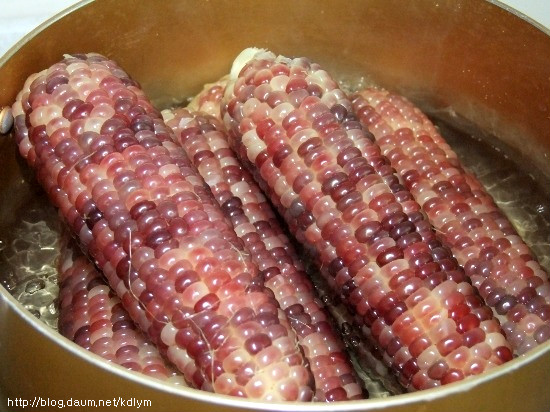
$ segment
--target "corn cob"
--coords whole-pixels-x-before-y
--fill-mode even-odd
[[[456,155],[426,116],[403,97],[378,89],[371,88],[354,95],[353,106],[361,122],[368,128],[411,192],[418,201],[443,240],[450,248],[472,282],[500,321],[508,339],[517,354],[521,354],[550,339],[550,285],[547,274],[542,268],[507,218],[500,210],[475,176],[465,171]]]
[[[134,321],[160,350],[182,373],[191,386],[230,395],[269,400],[311,400],[311,376],[299,351],[285,315],[257,275],[258,270],[238,245],[227,240],[230,227],[223,233],[219,230],[221,211],[212,205],[212,197],[204,195],[204,183],[185,156],[173,157],[178,150],[170,131],[137,84],[113,62],[97,54],[71,56],[28,79],[13,106],[15,121],[15,138],[21,154],[36,171],[38,179],[83,247],[102,271]]]
[[[288,210],[284,217],[291,227],[297,227],[299,236],[315,249],[321,264],[328,266],[332,284],[369,329],[384,359],[394,370],[402,384],[411,390],[431,387],[456,381],[483,371],[512,358],[510,348],[491,312],[479,298],[448,250],[439,243],[412,196],[402,185],[375,145],[367,138],[360,126],[349,124],[345,127],[338,122],[341,107],[351,108],[351,101],[342,106],[345,95],[327,73],[305,59],[288,59],[255,49],[246,49],[235,61],[222,106],[230,143],[246,167],[254,168],[271,191],[271,198]],[[336,255],[326,248],[327,242],[335,249]]]
[[[401,393],[402,389],[393,377],[391,372],[383,362],[375,356],[376,352],[372,350],[375,344],[372,339],[368,340],[360,333],[356,332],[352,325],[356,324],[360,329],[362,322],[355,322],[347,308],[341,303],[339,298],[333,294],[330,287],[317,276],[315,280],[315,288],[326,306],[325,307],[337,323],[347,347],[354,355],[355,359],[363,373],[367,375],[364,379],[364,383],[368,392],[375,394],[389,392],[396,394]],[[215,83],[205,85],[203,91],[195,96],[187,106],[188,110],[205,112],[217,118],[221,118],[221,102],[230,76],[225,76]],[[326,268],[310,264],[307,273],[313,273],[321,271],[327,272]],[[285,209],[279,204],[278,210],[281,216],[285,214]],[[269,194],[270,188],[263,184],[263,191]],[[248,173],[245,168],[240,167],[244,174]],[[271,220],[271,225],[278,225],[278,223]],[[324,279],[331,279],[326,272]],[[295,250],[291,244],[288,249]],[[327,248],[334,249],[329,244]],[[252,181],[251,186],[256,186]],[[293,250],[292,255],[297,254]]]
[[[391,392],[395,394],[401,393],[402,389],[384,363],[374,356],[372,349],[374,343],[365,340],[361,333],[357,333],[353,327],[354,321],[346,307],[342,305],[339,298],[333,294],[328,285],[316,275],[315,280],[315,288],[328,311],[338,326],[349,350],[353,351],[354,357],[362,372],[366,375],[363,382],[368,392],[375,394]],[[225,76],[214,83],[205,85],[202,91],[194,97],[187,107],[190,111],[199,111],[221,119],[221,102],[230,76]],[[271,227],[279,227],[278,220],[274,218],[274,214],[270,207],[265,203],[261,210],[268,210],[267,216],[264,220],[269,221]],[[297,266],[302,264],[300,260],[293,257],[298,254],[285,236],[282,241]],[[255,183],[248,175],[248,171],[239,165],[240,169],[251,188],[257,187]],[[307,270],[311,274],[327,270],[310,264]],[[279,213],[284,216],[285,210],[279,207]],[[264,186],[264,190],[269,192],[269,187]],[[227,134],[223,133],[226,140]],[[227,141],[225,147],[229,147]],[[325,273],[325,278],[329,277]]]
[[[121,302],[106,283],[102,275],[85,256],[74,247],[67,246],[62,249],[59,265],[59,280],[60,284],[58,329],[61,334],[86,349],[109,361],[137,372],[179,385],[186,385],[183,377],[164,361],[157,349],[135,326]]]
[[[362,390],[349,362],[342,342],[332,329],[322,304],[315,296],[313,285],[308,278],[295,250],[279,225],[276,217],[267,201],[247,171],[242,168],[228,145],[226,135],[220,120],[203,112],[191,112],[187,109],[162,112],[167,125],[171,127],[177,139],[211,190],[219,204],[232,221],[234,228],[254,262],[260,268],[265,279],[265,285],[272,290],[281,307],[286,313],[308,360],[315,382],[316,391],[315,399],[319,401],[335,401],[362,398]],[[222,88],[220,84],[206,89],[200,106],[210,108],[212,113],[218,111]]]

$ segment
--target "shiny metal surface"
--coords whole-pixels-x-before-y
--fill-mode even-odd
[[[298,2],[287,0],[269,3],[231,0],[206,1],[176,0],[155,1],[125,0],[101,0],[94,2],[83,2],[32,33],[0,60],[0,106],[11,104],[27,76],[59,60],[64,53],[95,51],[116,59],[143,87],[159,108],[180,102],[198,91],[203,83],[214,80],[228,71],[232,60],[241,49],[250,46],[266,47],[286,55],[305,55],[318,61],[341,77],[353,82],[365,76],[371,81],[405,94],[426,109],[453,117],[458,116],[499,137],[543,175],[549,178],[550,132],[550,35],[493,4],[483,1],[457,0],[351,0],[347,2],[304,0]],[[8,398],[92,399],[133,398],[152,400],[150,410],[234,411],[238,410],[355,411],[465,411],[548,411],[550,395],[542,383],[550,381],[550,343],[543,345],[528,355],[477,378],[433,390],[381,399],[337,404],[270,404],[230,398],[185,388],[175,389],[114,366],[106,366],[93,355],[60,338],[28,313],[0,287],[0,387]],[[29,171],[17,157],[14,142],[0,136],[0,231],[9,230],[22,204],[39,189],[29,184]]]

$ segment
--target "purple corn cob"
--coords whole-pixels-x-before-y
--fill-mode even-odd
[[[135,326],[128,313],[123,307],[121,302],[106,283],[102,275],[87,258],[74,248],[66,247],[62,250],[59,265],[60,286],[59,299],[59,330],[61,334],[86,349],[109,361],[143,374],[178,385],[186,385],[183,377],[169,365],[163,359],[155,346]]]
[[[359,366],[370,376],[365,383],[376,392],[381,391],[380,385],[375,382],[380,382],[388,390],[394,393],[401,393],[402,389],[393,377],[385,364],[376,357],[376,352],[372,349],[376,344],[371,338],[368,342],[359,330],[359,334],[352,326],[354,322],[349,311],[334,294],[325,282],[317,278],[317,291],[321,296],[322,300],[328,303],[325,307],[336,321],[348,346],[354,353]],[[217,118],[221,118],[221,102],[230,76],[225,76],[214,83],[205,85],[202,92],[196,95],[187,107],[189,110],[207,113]],[[310,266],[309,272],[327,271],[326,268]],[[276,227],[280,224],[272,218],[268,218],[271,227]],[[251,187],[257,187],[250,177],[246,177]],[[291,255],[295,257],[296,253],[293,246],[289,244],[288,248],[292,251]],[[279,207],[279,213],[284,216],[285,210]],[[245,176],[247,175],[247,170],[239,166]],[[269,193],[269,188],[264,185],[262,189]],[[268,216],[275,216],[271,210]],[[283,243],[288,241],[285,236]],[[326,272],[324,278],[329,277]],[[269,207],[264,206],[263,210]]]
[[[408,188],[420,204],[446,245],[450,247],[454,255],[486,302],[493,310],[515,351],[520,354],[550,339],[550,283],[547,275],[522,239],[518,235],[509,220],[500,210],[475,176],[465,171],[453,150],[447,144],[427,117],[403,97],[378,89],[371,88],[356,94],[353,100],[353,106],[361,122],[372,132],[382,151],[402,178]]]
[[[296,252],[280,226],[266,199],[247,171],[243,169],[228,145],[226,133],[220,120],[203,112],[191,112],[186,109],[180,109],[172,112],[168,111],[163,112],[166,124],[172,128],[177,139],[208,185],[222,209],[230,219],[237,234],[265,279],[265,285],[272,290],[281,307],[286,313],[308,360],[315,380],[316,392],[315,399],[319,401],[334,401],[363,398],[361,387],[345,352],[343,344],[332,328],[322,303],[315,295],[314,289]],[[210,107],[212,113],[216,112],[215,106],[219,107],[223,87],[219,84],[205,90],[200,106]]]
[[[245,166],[256,171],[255,177],[261,179],[274,203],[287,210],[284,217],[299,239],[305,241],[316,254],[320,264],[328,268],[331,278],[327,279],[353,310],[357,319],[366,326],[371,337],[377,342],[380,355],[409,390],[422,389],[456,381],[481,372],[511,359],[511,350],[489,308],[485,306],[448,250],[440,244],[410,193],[402,185],[389,164],[358,124],[341,124],[341,107],[352,109],[350,100],[342,107],[345,95],[330,76],[317,65],[303,59],[276,58],[272,53],[248,49],[239,56],[234,64],[222,107],[231,145]]]
[[[160,350],[182,373],[190,386],[229,395],[268,400],[311,400],[311,375],[299,350],[285,314],[257,276],[258,268],[246,257],[230,227],[222,228],[225,223],[221,210],[213,205],[211,195],[205,195],[204,182],[174,142],[174,137],[136,83],[113,62],[97,54],[71,56],[28,79],[13,106],[15,121],[15,137],[21,154],[36,171],[38,179],[86,251],[102,271],[134,321]]]

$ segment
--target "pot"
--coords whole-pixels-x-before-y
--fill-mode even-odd
[[[289,56],[308,56],[351,85],[370,81],[405,95],[429,113],[467,135],[478,134],[515,161],[521,171],[525,165],[538,191],[546,195],[550,180],[548,161],[550,153],[550,34],[492,2],[464,0],[349,0],[345,2],[322,0],[283,0],[274,2],[165,0],[156,2],[133,0],[82,1],[32,32],[0,59],[0,106],[11,105],[27,76],[58,61],[64,53],[99,52],[114,59],[141,84],[158,109],[176,104],[199,91],[204,83],[213,81],[228,72],[233,58],[246,46],[264,47]],[[91,403],[78,407],[81,401],[133,410],[139,405],[146,410],[235,411],[239,410],[286,411],[495,411],[548,411],[550,392],[543,388],[550,379],[550,341],[519,358],[475,378],[429,390],[386,398],[330,404],[277,404],[238,399],[185,388],[172,387],[105,362],[57,334],[32,315],[0,285],[0,405],[15,411],[28,402],[44,410],[71,405],[77,410],[89,410]],[[14,142],[7,136],[0,136],[0,233],[10,233],[27,204],[42,195],[26,165],[19,159]],[[548,217],[547,195],[546,202],[531,205]]]

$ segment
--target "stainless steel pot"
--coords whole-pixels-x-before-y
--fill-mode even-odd
[[[0,59],[0,106],[10,105],[28,75],[51,65],[65,53],[97,51],[116,59],[143,87],[160,109],[195,94],[203,83],[214,80],[227,72],[233,57],[243,48],[254,45],[288,55],[307,55],[346,80],[368,76],[369,80],[407,95],[426,110],[448,113],[501,139],[546,182],[550,177],[548,159],[550,152],[550,37],[548,31],[538,28],[491,2],[468,0],[350,0],[346,2],[313,0],[264,2],[229,0],[208,1],[174,0],[155,1],[125,0],[84,1],[35,30]],[[10,400],[9,410],[17,410],[14,399],[33,401],[44,410],[54,409],[53,400],[96,400],[149,400],[151,406],[143,405],[144,410],[234,411],[238,410],[353,411],[466,411],[547,411],[550,405],[550,393],[545,387],[550,378],[550,342],[526,355],[484,375],[441,388],[387,398],[336,404],[270,404],[225,397],[186,388],[176,389],[105,363],[60,337],[32,316],[0,286],[0,384],[4,405]],[[15,144],[4,135],[0,139],[0,231],[10,231],[18,209],[38,192],[24,180],[26,168],[17,160]]]

